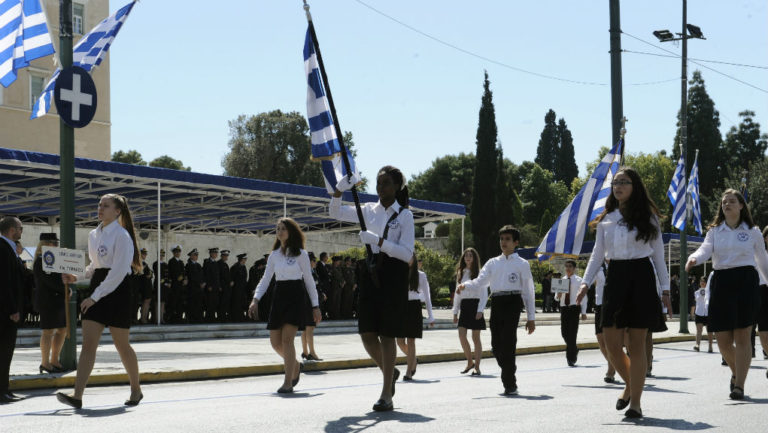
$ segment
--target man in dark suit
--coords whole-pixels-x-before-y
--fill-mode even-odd
[[[21,399],[9,391],[9,376],[10,366],[15,348],[17,329],[23,313],[23,279],[20,259],[16,253],[15,242],[21,238],[23,228],[20,219],[13,217],[5,217],[0,220],[0,275],[4,275],[0,280],[0,404],[11,403]]]
[[[180,245],[175,245],[172,249],[173,256],[168,262],[168,272],[171,285],[167,298],[166,307],[167,322],[172,323],[181,323],[184,311],[184,306],[186,298],[186,291],[187,281],[185,273],[185,265],[182,259],[180,258],[182,249]]]
[[[204,278],[202,265],[198,261],[199,254],[196,248],[188,253],[189,258],[185,269],[188,282],[188,293],[187,312],[190,323],[198,323],[202,322],[202,316],[204,292],[206,284]]]
[[[203,265],[204,280],[206,285],[205,289],[204,306],[204,318],[206,322],[214,322],[219,303],[220,281],[220,275],[218,262],[219,248],[209,248],[209,258],[205,259]]]
[[[232,290],[232,294],[230,304],[230,320],[234,322],[243,322],[245,319],[245,314],[249,301],[247,298],[248,270],[246,266],[247,253],[237,255],[238,261],[230,268],[230,272],[233,283]]]

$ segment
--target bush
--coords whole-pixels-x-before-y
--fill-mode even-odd
[[[448,223],[441,223],[436,227],[435,232],[435,236],[438,237],[448,237],[450,232],[450,224]]]

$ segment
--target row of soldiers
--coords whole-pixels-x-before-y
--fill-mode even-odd
[[[181,245],[176,245],[171,249],[173,256],[166,263],[164,250],[160,251],[160,273],[157,260],[150,266],[146,263],[147,249],[141,248],[142,271],[133,275],[133,289],[138,323],[156,323],[158,291],[160,285],[160,305],[163,323],[242,322],[249,320],[246,313],[258,283],[264,274],[268,255],[254,262],[250,269],[246,268],[247,254],[239,254],[235,263],[230,266],[228,262],[230,250],[208,249],[209,256],[201,265],[197,248],[188,252],[186,264],[181,258],[182,250]],[[309,253],[324,318],[333,320],[352,319],[355,315],[357,279],[355,261],[348,257],[334,256],[329,265],[327,253],[322,252],[319,263],[313,253]],[[260,304],[259,319],[268,320],[274,279]]]

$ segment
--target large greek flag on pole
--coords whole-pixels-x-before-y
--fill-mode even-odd
[[[684,169],[684,160],[683,160],[682,152],[667,192],[667,195],[673,207],[673,224],[676,228],[679,219],[684,219],[685,213],[685,193],[686,189]]]
[[[117,11],[111,16],[105,19],[80,39],[77,45],[73,49],[73,66],[78,66],[90,72],[101,63],[105,55],[136,2],[135,0]],[[43,91],[40,97],[33,107],[30,119],[34,119],[43,115],[49,111],[56,81],[61,69],[57,69]]]
[[[690,202],[689,206],[691,207],[693,215],[693,220],[695,229],[700,235],[703,234],[699,195],[699,186],[697,162],[698,158],[698,149],[691,172],[688,184],[688,193],[687,197]]]
[[[341,154],[341,147],[336,132],[334,123],[321,74],[310,30],[307,29],[303,54],[308,87],[307,96],[307,117],[310,129],[312,158],[321,161],[321,167],[328,192],[332,194],[339,179],[347,174]],[[351,154],[347,148],[347,154],[351,169],[354,175],[359,179],[359,174]]]
[[[48,29],[45,15],[39,0],[0,0],[0,83],[5,87],[9,86],[17,79],[17,70],[28,66],[32,60],[50,55],[55,52]]]
[[[581,251],[582,245],[589,223],[604,210],[606,201],[611,192],[611,183],[620,163],[623,139],[620,139],[598,165],[589,179],[572,201],[559,216],[537,249],[537,255],[556,255],[577,256]]]

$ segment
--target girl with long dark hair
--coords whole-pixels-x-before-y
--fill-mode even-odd
[[[370,261],[361,260],[358,305],[358,331],[367,352],[381,370],[383,382],[379,400],[372,406],[375,411],[393,411],[392,398],[395,392],[395,383],[401,372],[394,367],[396,356],[395,337],[405,337],[404,320],[408,302],[408,264],[413,255],[415,242],[413,215],[408,208],[409,202],[408,190],[402,171],[392,166],[384,166],[377,173],[376,189],[379,200],[375,203],[365,203],[362,207],[362,212],[368,231],[361,231],[359,235],[362,243],[370,245],[374,255],[373,262],[376,266],[369,266]],[[330,203],[329,212],[332,218],[350,222],[358,222],[356,209],[352,206],[342,206],[341,200],[342,192],[352,188],[357,179],[344,176],[338,183]]]
[[[486,324],[483,313],[488,297],[487,286],[480,289],[472,289],[456,290],[453,302],[453,322],[458,325],[458,331],[459,341],[468,364],[461,373],[464,374],[474,369],[472,376],[480,376],[480,364],[482,357],[482,344],[479,332],[486,329]],[[480,267],[480,260],[478,252],[473,248],[466,248],[456,267],[456,280],[457,286],[478,277]],[[474,353],[467,338],[467,330],[472,330],[471,334],[474,345]]]
[[[733,189],[727,189],[723,194],[717,216],[709,227],[703,243],[688,259],[685,270],[690,270],[693,266],[704,263],[711,257],[714,270],[711,277],[707,330],[715,333],[719,348],[732,373],[730,384],[730,398],[736,400],[744,399],[744,385],[751,362],[751,345],[750,336],[760,308],[760,296],[758,288],[760,281],[768,281],[768,255],[759,229],[754,224],[751,214],[741,193]]]
[[[99,226],[89,233],[88,252],[91,262],[86,269],[86,278],[90,278],[90,287],[94,292],[79,305],[82,315],[82,343],[73,394],[56,393],[60,402],[76,408],[82,407],[82,396],[94,365],[96,353],[103,330],[108,326],[114,343],[128,376],[131,390],[130,398],[124,402],[126,406],[137,406],[143,397],[139,381],[138,359],[130,343],[129,330],[134,314],[130,281],[131,270],[140,270],[142,266],[137,245],[134,226],[126,198],[116,194],[106,194],[99,200],[98,209]],[[76,282],[77,276],[70,274],[62,274],[63,282],[70,284]]]
[[[662,304],[659,295],[669,297],[669,278],[664,260],[664,248],[660,228],[658,208],[650,197],[638,173],[630,167],[621,167],[613,178],[611,192],[606,201],[605,210],[589,224],[597,230],[594,248],[586,269],[577,300],[583,299],[605,260],[609,260],[603,297],[601,316],[605,344],[610,362],[625,382],[626,386],[615,406],[618,411],[630,406],[624,415],[629,418],[642,418],[641,399],[647,369],[646,346],[646,336],[650,329],[656,328],[662,319]],[[625,331],[627,335],[627,347],[630,354],[629,358],[622,350]]]
[[[274,275],[276,279],[267,327],[270,331],[270,342],[275,352],[284,359],[284,383],[276,392],[283,394],[293,392],[293,388],[298,384],[301,370],[299,362],[296,358],[294,339],[298,330],[306,329],[306,309],[305,296],[309,295],[314,322],[319,323],[322,318],[320,312],[316,287],[312,274],[308,253],[304,249],[304,235],[296,222],[290,218],[280,218],[276,228],[276,237],[272,253],[268,256],[265,272],[257,286],[253,299],[248,310],[249,316],[258,320],[258,304],[268,288]]]

